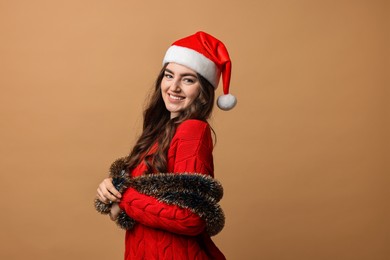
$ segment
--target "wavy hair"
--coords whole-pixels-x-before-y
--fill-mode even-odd
[[[212,112],[215,96],[214,87],[204,77],[197,73],[197,77],[200,84],[200,94],[192,103],[175,118],[170,119],[170,113],[166,108],[161,92],[161,84],[167,64],[161,70],[156,80],[154,90],[150,97],[148,104],[143,114],[143,130],[135,145],[126,160],[126,165],[130,173],[143,159],[147,167],[146,173],[167,172],[167,154],[169,146],[178,125],[188,119],[197,119],[207,122]],[[156,151],[150,154],[150,150],[155,147]]]

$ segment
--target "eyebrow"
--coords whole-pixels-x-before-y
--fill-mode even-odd
[[[179,75],[183,77],[186,76],[191,76],[197,78],[197,75],[196,75],[192,73],[184,73]],[[175,73],[172,71],[166,68],[165,71],[170,73],[174,75]]]

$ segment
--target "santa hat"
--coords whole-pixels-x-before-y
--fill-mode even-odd
[[[163,65],[169,62],[173,62],[187,67],[195,71],[204,77],[213,85],[215,89],[218,87],[220,77],[222,74],[223,89],[224,95],[218,97],[217,104],[220,109],[225,110],[230,110],[236,105],[237,101],[235,97],[229,93],[229,89],[231,73],[231,61],[227,49],[223,43],[209,34],[200,31],[192,35],[179,40],[172,44],[167,51],[163,60]]]

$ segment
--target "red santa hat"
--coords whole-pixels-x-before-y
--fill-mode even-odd
[[[222,74],[223,89],[224,95],[218,97],[217,104],[220,109],[225,110],[230,110],[236,105],[237,101],[233,95],[229,94],[229,90],[231,74],[231,61],[227,50],[225,46],[221,41],[206,33],[201,31],[194,34],[174,42],[167,51],[163,60],[163,65],[169,62],[173,62],[187,67],[195,71],[204,77],[213,85],[215,89],[218,87],[220,77]]]

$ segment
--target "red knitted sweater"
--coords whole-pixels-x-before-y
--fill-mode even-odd
[[[125,246],[125,259],[178,259],[182,260],[205,259],[225,259],[224,255],[218,249],[205,231],[205,222],[198,216],[187,209],[184,209],[174,205],[169,205],[158,201],[153,197],[142,194],[130,187],[123,195],[122,199],[119,205],[136,223],[133,229],[126,231]],[[212,154],[213,144],[211,136],[211,131],[207,123],[197,120],[187,120],[179,126],[171,142],[168,154],[168,172],[177,173],[201,173],[207,175],[213,176],[213,159]],[[133,177],[142,175],[146,168],[146,164],[142,163],[131,172]]]

